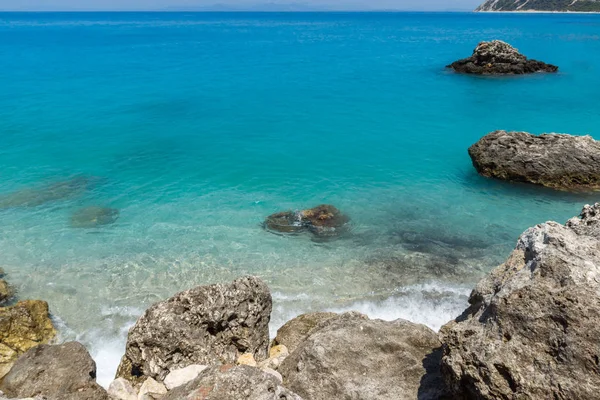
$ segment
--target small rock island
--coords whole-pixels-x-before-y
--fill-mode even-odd
[[[589,136],[576,136],[564,134],[543,134],[538,136],[523,132],[508,132],[500,130],[490,133],[471,146],[468,151],[474,166],[481,175],[508,181],[532,183],[556,189],[580,191],[585,190],[600,190],[600,143]]]
[[[459,60],[447,66],[448,67],[459,73],[482,75],[518,75],[535,73],[539,72],[556,73],[559,67],[536,60],[529,59],[508,43],[498,40],[494,40],[489,42],[480,42],[475,49],[471,57]]]

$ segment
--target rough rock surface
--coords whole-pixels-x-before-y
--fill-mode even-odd
[[[223,400],[227,399],[236,400],[302,400],[299,396],[282,386],[277,378],[256,368],[247,366],[235,366],[226,365],[211,367],[205,370],[195,380],[168,393],[162,400]]]
[[[191,365],[184,368],[174,370],[169,373],[165,378],[164,383],[167,389],[170,390],[183,385],[195,379],[201,372],[207,368],[207,366],[201,365]]]
[[[10,397],[33,397],[37,395],[41,395],[49,400],[108,400],[107,392],[95,382],[96,374],[96,365],[83,345],[76,342],[70,342],[60,345],[40,345],[30,350],[18,359],[9,373],[0,384],[0,390]]]
[[[346,313],[321,323],[317,328],[291,355],[287,357],[278,370],[283,376],[285,386],[289,388],[307,400],[353,399],[368,400],[429,399],[439,399],[443,394],[443,384],[439,368],[441,353],[441,344],[436,333],[424,326],[401,320],[390,322],[371,320],[359,313]]]
[[[545,134],[537,136],[524,132],[517,132],[495,131],[485,136],[469,148],[469,154],[477,171],[484,176],[510,181],[526,182],[553,188],[567,190],[581,190],[600,189],[600,143],[589,136],[575,136],[563,134]]]
[[[277,334],[273,342],[273,346],[283,345],[286,346],[288,352],[291,353],[298,347],[298,345],[308,337],[318,324],[322,322],[338,315],[338,314],[330,312],[314,312],[300,315],[293,319],[285,323],[282,327],[278,329]]]
[[[480,42],[474,51],[471,57],[459,60],[447,66],[457,72],[471,74],[485,75],[526,74],[540,72],[557,72],[559,67],[535,60],[530,60],[509,44],[499,40],[494,40],[489,42]]]
[[[28,350],[38,345],[47,343],[56,336],[56,332],[49,317],[48,305],[45,301],[30,300],[19,302],[12,307],[0,307],[0,378],[6,375],[17,358]]]
[[[14,288],[3,279],[0,278],[0,304],[3,304],[13,297],[15,293]]]
[[[145,375],[162,382],[171,370],[182,368],[193,364],[208,365],[219,363],[235,363],[241,354],[250,353],[259,361],[267,357],[269,338],[268,324],[272,307],[271,295],[266,284],[256,277],[243,277],[229,284],[219,284],[199,287],[179,293],[171,298],[151,306],[130,330],[126,346],[126,352],[117,371],[117,377],[123,377],[135,382]]]
[[[93,228],[114,223],[119,217],[119,210],[111,208],[93,206],[80,209],[74,212],[71,218],[71,227],[78,228]]]
[[[19,207],[35,207],[62,200],[64,200],[82,195],[85,191],[92,188],[102,181],[99,177],[79,176],[67,180],[51,183],[35,188],[29,188],[23,189],[4,195],[0,196],[0,209]]]
[[[349,221],[348,217],[340,212],[337,208],[331,205],[320,205],[313,208],[300,211],[291,211],[281,212],[268,216],[264,223],[265,229],[276,232],[285,233],[298,233],[304,231],[309,231],[317,237],[330,237],[337,236],[345,232]]]
[[[519,238],[516,248],[507,261],[479,283],[472,293],[469,301],[471,305],[459,318],[443,327],[441,333],[444,344],[442,367],[445,378],[456,399],[597,399],[600,388],[600,204],[584,207],[580,218],[572,218],[565,226],[552,221],[529,229]]]
[[[111,400],[137,400],[138,396],[138,392],[134,388],[132,384],[127,380],[123,378],[119,378],[110,383],[108,390],[108,394]]]

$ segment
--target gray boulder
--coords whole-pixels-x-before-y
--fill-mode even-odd
[[[552,73],[558,71],[558,67],[544,62],[529,59],[522,54],[508,43],[498,40],[494,40],[489,42],[480,42],[475,49],[471,57],[459,60],[447,66],[457,72],[461,73],[483,75],[501,75],[512,74],[517,75],[534,73],[539,72],[548,72]]]
[[[136,383],[146,376],[162,382],[170,371],[191,365],[234,364],[241,354],[252,353],[257,361],[264,360],[267,356],[269,341],[269,332],[268,327],[272,305],[271,296],[267,285],[255,277],[243,277],[230,284],[219,284],[199,287],[179,293],[171,298],[151,306],[130,330],[126,346],[126,352],[117,371],[117,377],[122,377]]]
[[[283,375],[284,385],[300,395],[306,400],[356,399],[362,400],[439,399],[444,393],[443,383],[439,369],[441,353],[441,344],[436,333],[423,325],[415,324],[402,320],[391,322],[372,320],[361,314],[353,312],[329,319],[320,324],[306,340],[301,343],[297,349],[284,360],[278,371]]]
[[[330,312],[314,312],[300,315],[284,324],[277,332],[277,334],[272,344],[274,346],[285,345],[290,353],[296,349],[300,343],[304,341],[320,323],[338,315],[338,314]]]
[[[476,169],[481,175],[509,181],[525,182],[563,190],[588,190],[600,188],[600,143],[589,136],[575,136],[563,134],[545,134],[537,136],[524,132],[517,132],[495,131],[485,136],[469,148],[469,154]]]
[[[519,238],[516,248],[507,261],[479,283],[472,293],[469,301],[471,305],[459,318],[442,328],[441,335],[444,345],[442,368],[445,379],[457,399],[597,399],[600,388],[600,204],[584,207],[581,217],[572,219],[564,226],[554,222],[548,222],[529,229]]]
[[[0,388],[8,398],[27,398],[39,395],[49,400],[108,400],[108,396],[105,390],[96,383],[96,365],[83,345],[76,342],[71,342],[60,345],[40,345],[30,350],[18,359],[9,373],[3,378]]]
[[[169,392],[162,400],[227,400],[302,400],[299,396],[282,386],[280,382],[273,376],[254,367],[225,365],[211,367],[205,370],[194,380]]]

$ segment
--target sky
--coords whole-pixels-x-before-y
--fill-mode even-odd
[[[319,10],[416,10],[429,11],[472,10],[484,0],[0,0],[0,11],[84,11],[135,10],[186,10],[284,10],[288,11]]]

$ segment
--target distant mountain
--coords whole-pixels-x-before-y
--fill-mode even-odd
[[[575,12],[600,12],[600,0],[487,0],[474,11],[551,11],[566,12],[570,11]]]

